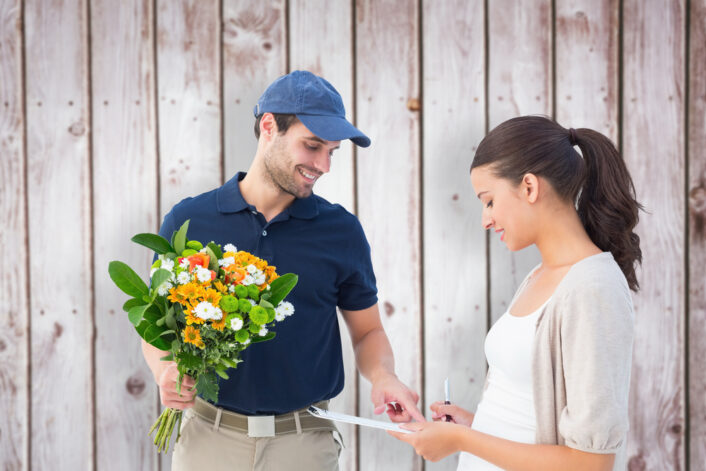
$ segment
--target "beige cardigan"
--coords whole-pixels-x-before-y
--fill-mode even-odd
[[[583,451],[602,454],[616,453],[614,471],[623,471],[627,468],[626,439],[629,426],[628,407],[632,349],[634,333],[634,313],[629,289],[625,277],[609,251],[584,259],[572,266],[557,287],[551,299],[538,318],[533,349],[533,393],[537,420],[536,443],[565,445]],[[516,292],[521,293],[529,278],[529,274]]]

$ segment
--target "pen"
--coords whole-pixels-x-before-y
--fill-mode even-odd
[[[445,396],[445,404],[451,404],[450,402],[449,381],[448,376],[445,380],[444,384]],[[446,422],[450,422],[452,419],[451,415],[446,414],[445,416]]]

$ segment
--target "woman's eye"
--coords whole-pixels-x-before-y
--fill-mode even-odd
[[[486,205],[487,208],[491,208],[493,204],[492,200],[491,200],[487,202]]]

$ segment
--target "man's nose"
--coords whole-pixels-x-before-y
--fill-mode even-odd
[[[322,173],[327,173],[330,171],[331,157],[328,150],[322,150],[321,154],[318,154],[316,159],[314,163],[316,170]]]

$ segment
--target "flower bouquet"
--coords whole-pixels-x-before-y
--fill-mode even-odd
[[[275,267],[247,252],[239,251],[230,243],[223,247],[210,241],[205,247],[200,241],[186,239],[188,219],[169,241],[156,234],[137,234],[131,240],[156,252],[158,256],[152,267],[149,286],[125,263],[113,260],[109,265],[110,277],[120,289],[131,297],[123,307],[139,335],[148,343],[169,353],[161,360],[175,362],[178,370],[177,392],[185,374],[195,379],[197,394],[212,402],[218,402],[218,376],[227,379],[227,368],[236,368],[240,360],[240,353],[251,344],[272,339],[276,333],[269,330],[274,323],[282,321],[294,312],[294,307],[284,299],[297,283],[298,277],[294,274],[277,275]],[[156,431],[154,442],[159,452],[167,450],[174,427],[181,423],[182,410],[166,408],[151,428],[150,434]]]

